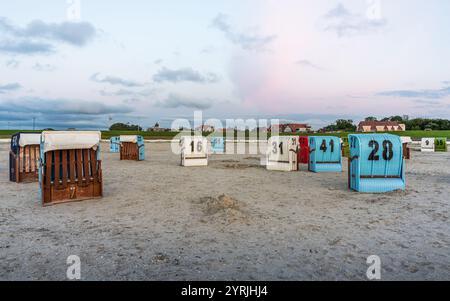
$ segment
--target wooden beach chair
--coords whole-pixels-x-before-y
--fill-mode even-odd
[[[145,159],[145,148],[143,136],[131,135],[124,136],[120,136],[120,160],[128,160],[141,161]]]
[[[41,161],[39,173],[39,177],[42,200],[44,206],[96,198],[101,198],[103,194],[102,169],[100,157],[100,146],[101,132],[72,132],[43,132],[41,138]]]
[[[411,151],[410,144],[414,141],[412,141],[411,137],[406,137],[402,136],[401,139],[402,146],[403,150],[403,155],[404,159],[409,160],[411,159]]]
[[[26,182],[38,182],[39,175],[38,171],[39,167],[40,149],[40,141],[41,133],[16,133],[11,137],[10,160],[9,159],[10,167],[10,181],[18,183]]]

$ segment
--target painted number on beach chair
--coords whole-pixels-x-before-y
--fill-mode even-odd
[[[283,155],[283,142],[280,142],[277,146],[277,142],[275,140],[272,144],[273,148],[273,154],[277,154],[278,152],[278,147],[280,150],[280,154]]]
[[[322,142],[320,149],[321,150],[324,152],[326,152],[328,149],[327,144],[325,138]],[[332,140],[331,139],[329,144],[331,149],[331,153],[335,152],[334,151],[334,141]]]
[[[382,156],[385,161],[391,161],[394,155],[393,152],[393,144],[392,142],[388,140],[384,140],[383,143],[383,152]],[[379,144],[376,140],[371,140],[369,143],[369,147],[374,149],[373,150],[370,154],[368,160],[371,161],[379,161],[381,156],[377,155],[377,154],[379,150]]]
[[[202,152],[203,148],[203,144],[202,141],[198,141],[197,146],[197,152]],[[191,151],[193,154],[195,145],[194,141],[191,141]]]

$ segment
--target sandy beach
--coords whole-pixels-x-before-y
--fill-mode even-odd
[[[344,164],[345,172],[338,174],[315,174],[307,172],[303,165],[300,172],[270,172],[260,165],[260,155],[213,155],[207,168],[184,168],[179,165],[179,157],[171,152],[168,143],[146,143],[146,160],[142,162],[120,161],[119,155],[109,153],[107,144],[102,145],[104,199],[41,207],[38,184],[16,184],[8,181],[8,144],[0,144],[0,280],[66,280],[67,256],[74,254],[80,256],[82,280],[366,280],[367,257],[373,254],[380,256],[382,263],[382,280],[450,280],[450,153],[428,153],[412,152],[412,160],[407,162],[407,191],[379,195],[350,192],[347,187],[346,160]]]

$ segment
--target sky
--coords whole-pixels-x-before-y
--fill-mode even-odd
[[[356,122],[367,116],[408,115],[412,117],[450,118],[450,0],[320,0],[316,1],[304,0],[133,0],[127,1],[93,0],[70,0],[12,1],[0,0],[0,129],[31,129],[34,121],[36,128],[55,128],[104,129],[114,122],[135,123],[147,128],[158,122],[167,128],[175,118],[193,118],[194,111],[202,110],[204,118],[271,118],[310,123],[315,129],[326,125],[338,118],[350,118]]]

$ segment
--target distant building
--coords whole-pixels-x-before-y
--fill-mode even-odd
[[[196,130],[199,131],[206,133],[210,133],[215,132],[215,128],[213,126],[207,125],[204,125],[197,127]]]
[[[360,132],[394,132],[405,131],[406,129],[406,125],[395,121],[363,121],[359,123],[357,131]]]
[[[277,131],[277,129],[279,133],[303,133],[310,132],[312,127],[307,124],[293,123],[288,123],[290,124],[286,124],[272,125],[270,129],[268,129],[272,132],[273,131]]]
[[[163,132],[170,131],[170,129],[161,128],[159,124],[160,123],[156,123],[155,126],[147,129],[148,132]]]

